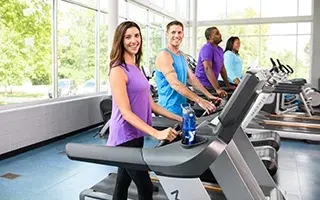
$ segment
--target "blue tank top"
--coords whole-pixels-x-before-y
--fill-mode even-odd
[[[166,109],[171,112],[176,114],[180,116],[182,116],[182,111],[181,104],[187,102],[186,98],[174,90],[170,85],[163,74],[159,70],[155,70],[155,77],[158,90],[158,104]],[[184,56],[183,56],[181,52],[179,56],[175,54],[168,49],[166,47],[165,51],[169,52],[173,60],[173,66],[175,71],[177,75],[178,80],[183,84],[186,85],[187,83],[187,64]]]

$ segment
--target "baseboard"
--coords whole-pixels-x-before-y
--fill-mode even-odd
[[[5,159],[13,157],[31,150],[33,150],[58,141],[83,132],[96,127],[103,125],[103,122],[96,124],[74,131],[56,137],[43,141],[27,146],[23,147],[19,149],[14,150],[0,155],[0,161]]]

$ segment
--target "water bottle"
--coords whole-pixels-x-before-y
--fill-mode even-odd
[[[186,103],[185,104],[181,104],[183,114],[182,131],[182,144],[186,145],[190,145],[194,144],[195,140],[196,132],[195,134],[196,124],[196,120],[195,111],[191,108],[190,104]]]

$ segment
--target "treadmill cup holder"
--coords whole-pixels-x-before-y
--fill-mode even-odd
[[[206,143],[208,140],[208,138],[204,136],[200,135],[196,135],[195,138],[195,142],[192,144],[183,144],[181,139],[180,144],[183,148],[184,148],[188,149],[193,148],[202,144]]]

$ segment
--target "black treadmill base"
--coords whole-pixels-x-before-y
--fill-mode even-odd
[[[117,174],[113,173],[110,173],[109,176],[104,179],[92,187],[90,189],[94,191],[88,195],[90,199],[94,199],[95,193],[97,193],[97,198],[95,199],[100,199],[102,198],[98,198],[98,193],[104,193],[110,195],[112,195],[114,191],[115,187],[114,187],[116,182]],[[152,181],[154,185],[159,187],[159,191],[153,193],[153,199],[156,200],[168,200],[168,199],[159,181],[153,180]],[[218,191],[210,189],[206,189],[211,199],[216,200],[226,200],[226,198],[221,191]],[[134,200],[138,200],[138,197],[136,185],[132,182],[128,190],[128,198]],[[86,197],[82,195],[83,199]]]

